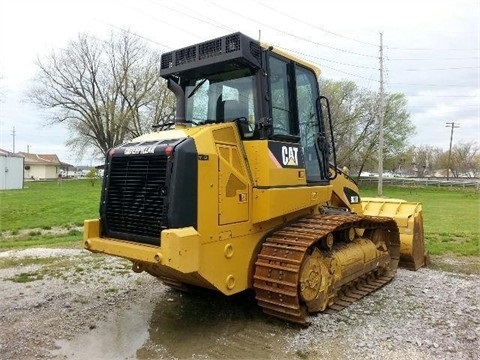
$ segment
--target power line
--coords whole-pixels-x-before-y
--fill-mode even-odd
[[[435,57],[433,58],[389,58],[390,61],[430,61],[434,60],[436,61],[440,60],[445,61],[453,61],[472,60],[476,60],[480,59],[480,57],[453,57],[439,58]]]
[[[148,17],[157,22],[171,26],[197,38],[201,38],[198,34],[198,33],[191,32],[186,29],[186,27],[180,27],[177,25],[171,23],[166,20],[165,17],[161,19],[136,7],[131,6],[130,4],[126,4],[122,1],[118,2],[124,5],[122,6],[128,7]],[[163,5],[165,7],[173,11],[173,10]]]
[[[368,42],[360,40],[340,34],[330,31],[312,24],[305,21],[292,16],[289,14],[282,12],[277,9],[273,8],[269,6],[264,3],[260,2],[259,4],[262,6],[267,8],[275,12],[283,15],[291,19],[301,23],[306,24],[314,28],[324,32],[338,37],[356,42],[363,44],[372,46],[376,47],[379,45]]]
[[[428,84],[410,83],[392,82],[391,85],[411,86],[418,86],[437,87],[472,87],[476,85],[468,84],[463,84],[465,83],[459,84]]]
[[[326,68],[331,70],[336,71],[340,73],[356,77],[364,79],[369,81],[373,81],[378,82],[378,80],[370,79],[372,78],[367,78],[367,77],[356,74],[351,73],[344,71],[333,68],[326,65],[321,65],[322,68]]]
[[[285,31],[281,29],[256,21],[256,20],[244,15],[224,7],[216,3],[212,3],[212,5],[231,13],[244,18],[261,25],[272,29],[282,34],[319,46],[342,52],[351,54],[364,57],[372,58],[376,58],[376,56],[365,54],[355,52],[348,50],[343,49],[320,43],[314,41]]]
[[[480,69],[480,67],[474,66],[470,67],[461,67],[443,68],[424,69],[412,68],[408,69],[404,69],[401,71],[407,71],[411,72],[420,71],[446,71],[457,70],[476,69]]]
[[[393,50],[412,51],[468,51],[470,52],[475,51],[479,51],[479,49],[477,48],[428,48],[410,48],[392,47],[388,47],[389,50]]]
[[[236,30],[228,26],[222,24],[197,12],[194,13],[199,14],[199,17],[198,17],[188,14],[194,12],[192,9],[189,9],[188,13],[166,6],[164,2],[161,2],[162,7],[179,14],[193,19],[213,26],[223,30],[234,31]],[[211,21],[206,21],[206,19],[210,20]]]
[[[167,50],[173,50],[173,48],[167,45],[163,44],[151,39],[137,33],[128,29],[123,28],[106,22],[102,20],[98,20],[106,25],[118,30],[126,32],[131,34],[137,37],[144,39],[144,40],[155,44],[158,45]],[[88,35],[92,37],[94,36],[90,35]]]
[[[455,98],[478,98],[478,96],[472,95],[423,95],[419,94],[411,95],[405,94],[406,96],[413,97],[436,97]]]
[[[410,108],[432,108],[432,105],[406,105]],[[479,105],[463,105],[462,103],[462,108],[471,107],[469,108],[473,107],[478,109],[479,107]],[[409,97],[407,94],[406,97]]]
[[[328,69],[343,74],[370,81],[379,82],[377,80],[354,73],[346,71],[330,66],[323,64],[325,62],[362,69],[376,70],[375,67],[352,64],[306,54],[301,52],[277,46],[279,48],[295,54],[299,54],[310,59],[321,60],[320,65],[317,61],[309,60],[315,63],[319,64],[321,68]],[[162,3],[162,6],[178,14],[186,16],[203,23],[207,23],[218,28],[233,31],[230,27],[221,25],[209,18],[204,16],[200,17],[194,16],[170,7]],[[466,87],[471,86],[466,84],[427,84],[405,83],[391,83],[389,80],[389,85],[412,86],[447,87]],[[126,29],[111,24],[107,24],[108,26],[128,32],[145,40],[160,46],[165,49],[170,50],[173,48],[172,47],[158,42],[147,37]],[[478,69],[478,67],[459,67],[453,68],[425,69],[424,70],[412,68],[399,71],[439,71],[444,71],[468,69]],[[293,34],[287,33],[274,27],[270,27],[277,31],[302,40],[316,44],[320,46],[329,46],[327,45],[318,43]],[[255,22],[255,20],[221,6],[214,4],[216,6],[227,11]],[[344,49],[329,47],[337,50],[360,55],[367,55],[365,54],[357,54]],[[160,20],[152,16],[157,21],[161,21]],[[367,57],[375,57],[369,55]]]
[[[341,65],[349,66],[359,68],[374,70],[378,70],[378,68],[374,67],[358,65],[354,64],[350,64],[333,60],[328,59],[315,56],[308,54],[303,53],[295,50],[284,48],[284,47],[273,44],[274,47],[293,53],[306,57],[323,61],[325,61]]]

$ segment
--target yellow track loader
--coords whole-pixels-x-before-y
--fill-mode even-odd
[[[99,218],[84,221],[84,247],[93,252],[117,256],[131,260],[133,271],[145,271],[178,289],[194,286],[214,289],[228,296],[251,288],[264,312],[289,321],[306,324],[310,314],[326,310],[339,310],[387,283],[393,278],[400,262],[413,269],[424,265],[425,256],[421,205],[400,200],[361,199],[356,183],[337,167],[332,127],[327,99],[320,96],[318,82],[320,71],[314,66],[239,33],[226,36],[163,54],[160,73],[176,97],[176,115],[174,121],[162,123],[157,130],[111,149],[106,158]]]

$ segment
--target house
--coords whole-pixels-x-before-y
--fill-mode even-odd
[[[50,179],[57,179],[61,169],[62,165],[57,155],[53,154],[36,154],[30,153],[21,152],[17,153],[24,157],[24,178],[27,179],[43,180]]]
[[[67,163],[61,162],[60,171],[62,177],[64,177],[69,178],[74,176],[76,172],[76,167],[72,165]]]
[[[23,189],[23,178],[24,160],[23,156],[16,154],[10,152],[5,150],[0,149],[0,190],[17,189]]]

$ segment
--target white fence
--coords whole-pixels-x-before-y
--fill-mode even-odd
[[[446,178],[442,179],[434,178],[383,178],[382,181],[383,185],[408,186],[436,187],[441,188],[449,187],[454,188],[473,188],[480,191],[480,179],[474,178],[464,178],[460,179],[458,178],[446,180]],[[359,185],[373,185],[378,183],[378,178],[372,177],[370,178],[362,178],[358,181]]]

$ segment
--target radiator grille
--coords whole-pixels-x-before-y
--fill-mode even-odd
[[[105,193],[104,214],[105,235],[128,240],[159,245],[160,233],[166,222],[166,176],[167,160],[166,156],[158,155],[152,156],[114,156],[111,160],[109,171],[108,188]]]

